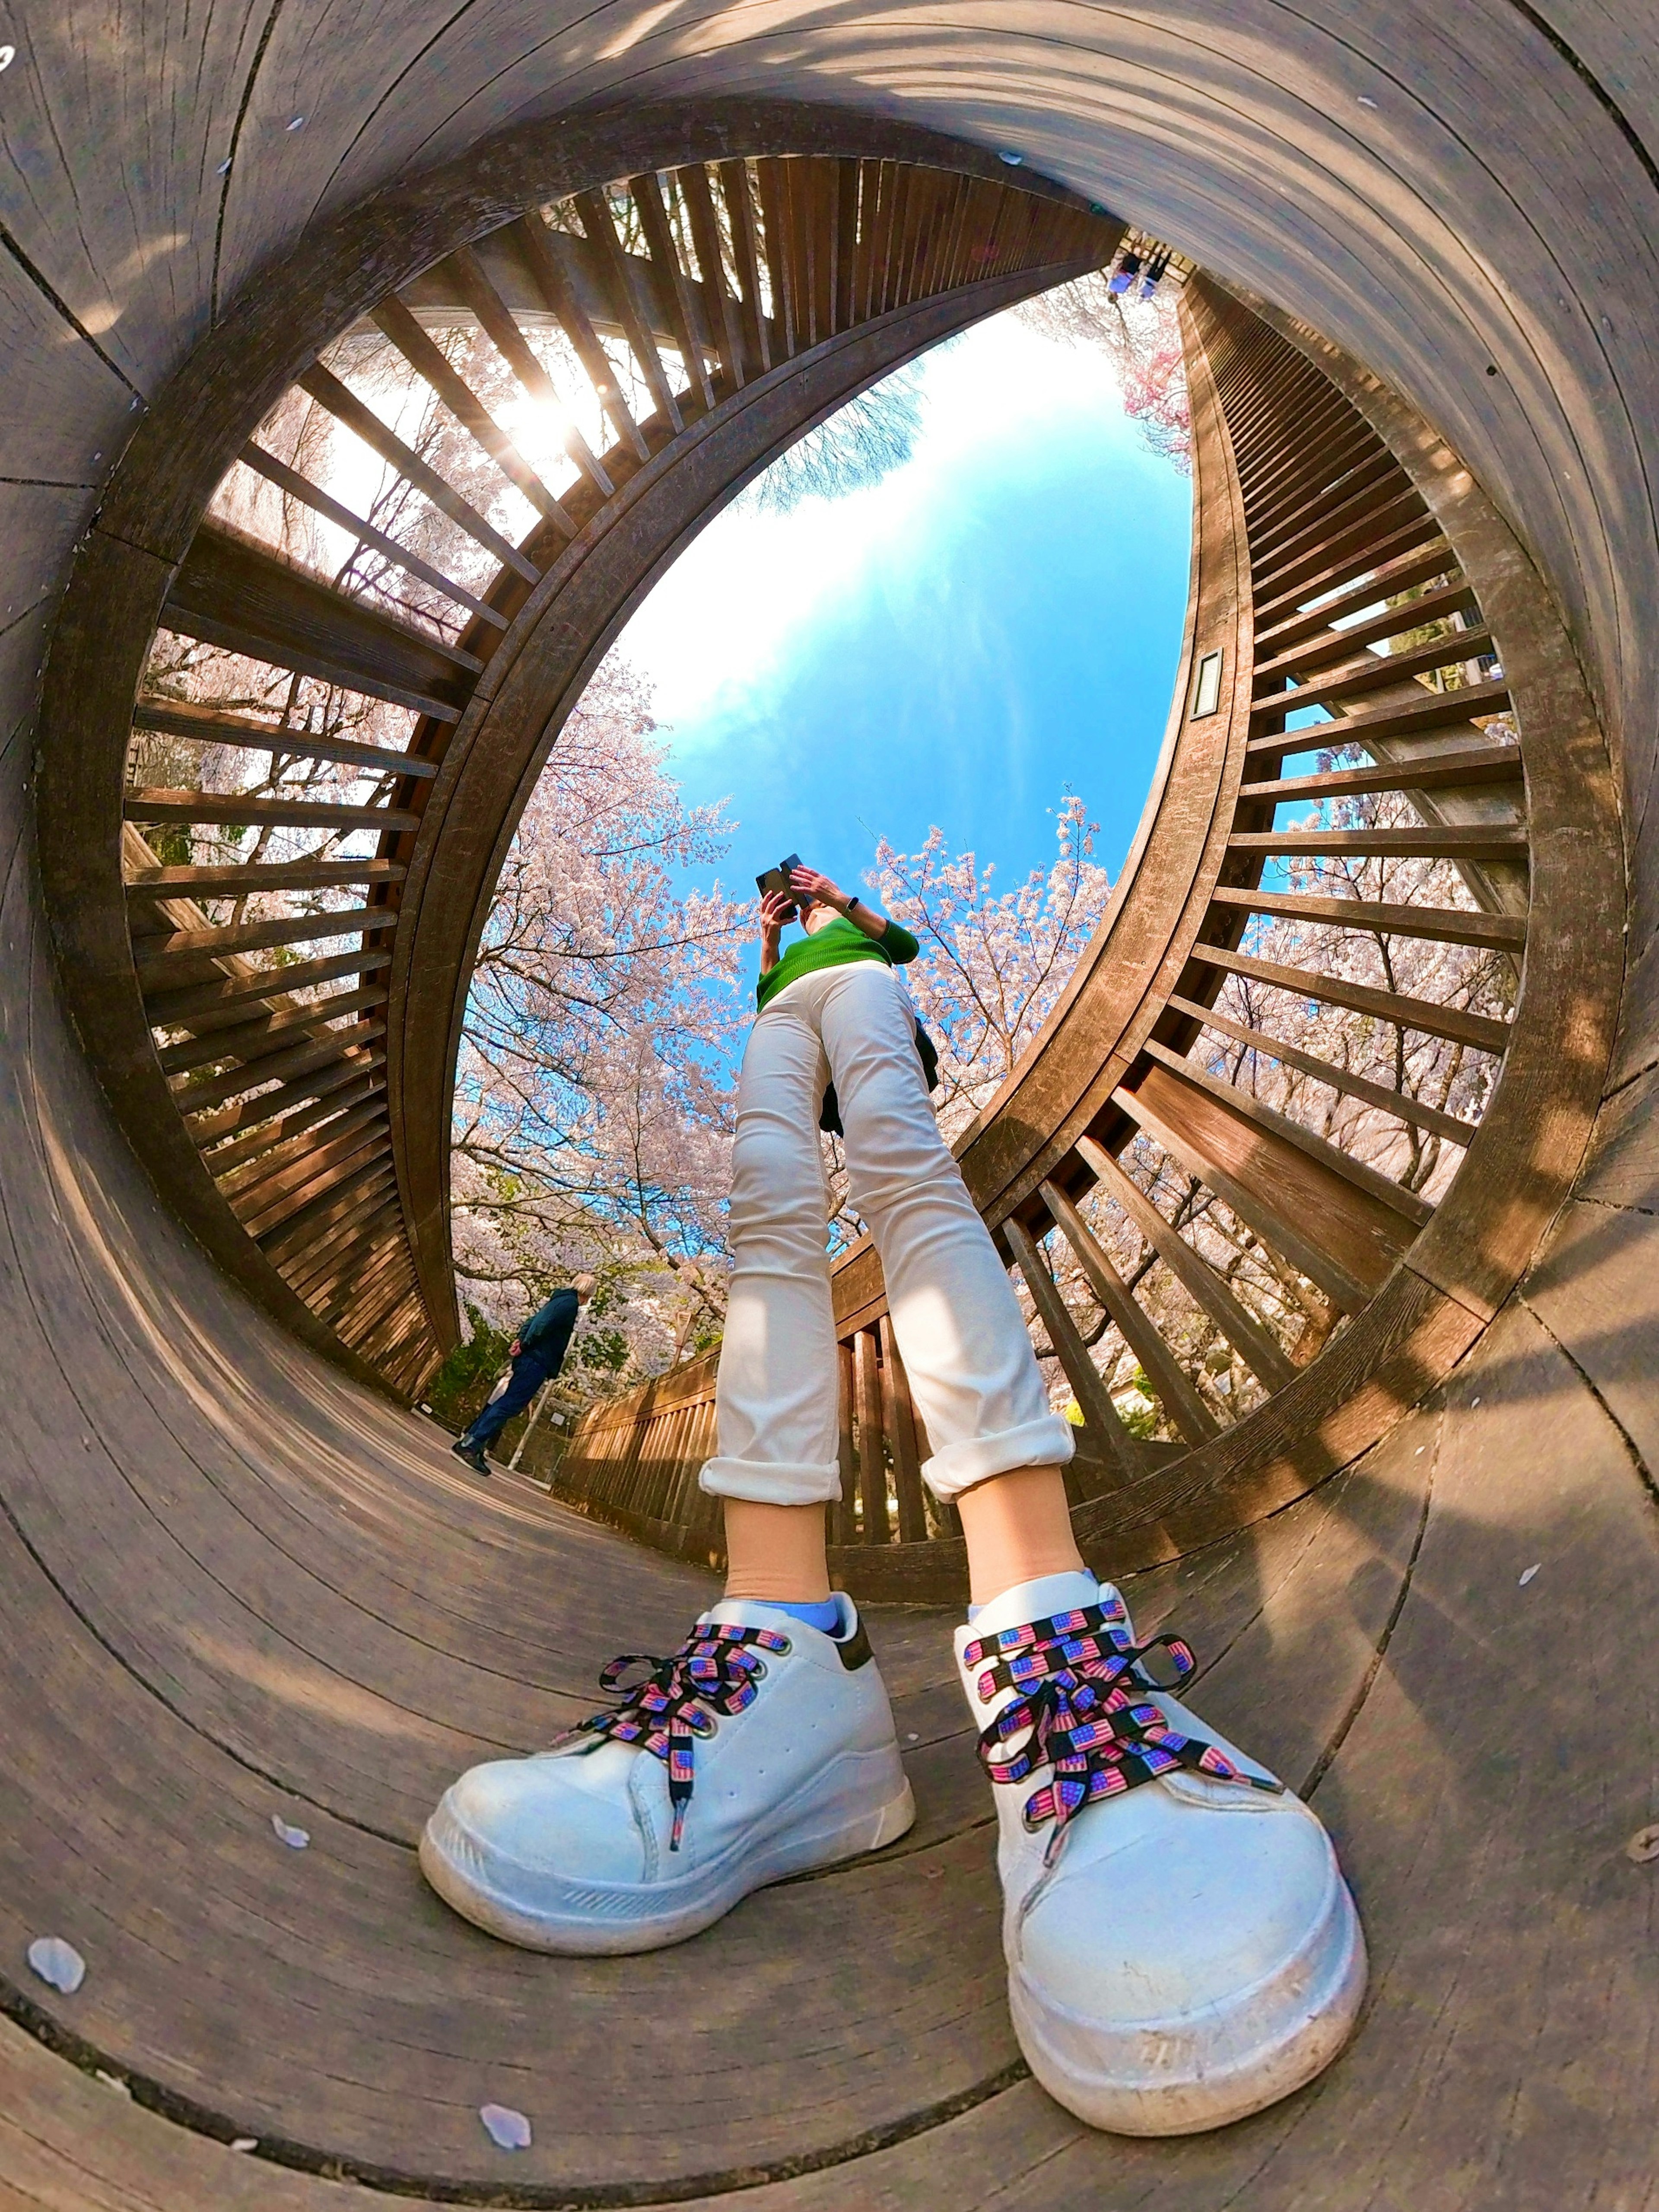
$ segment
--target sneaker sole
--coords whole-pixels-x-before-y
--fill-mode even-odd
[[[623,1955],[668,1948],[709,1928],[751,1892],[799,1874],[825,1869],[884,1847],[908,1832],[916,1815],[910,1784],[901,1774],[899,1789],[878,1807],[830,1823],[784,1829],[759,1843],[746,1842],[709,1866],[671,1884],[612,1885],[544,1877],[540,1887],[554,1893],[549,1904],[531,1909],[490,1886],[479,1869],[457,1863],[458,1856],[477,1858],[467,1832],[450,1810],[447,1796],[425,1826],[418,1860],[428,1883],[456,1912],[493,1936],[522,1948],[562,1955]],[[880,1765],[888,1768],[895,1754],[881,1753]]]
[[[1172,2136],[1207,2131],[1261,2111],[1309,2083],[1336,2057],[1352,2033],[1366,1987],[1368,1967],[1363,1930],[1346,1886],[1337,1879],[1332,1908],[1297,1957],[1275,1976],[1198,2021],[1188,2017],[1111,2032],[1042,2004],[1016,1970],[1009,1975],[1010,2007],[1018,2040],[1036,2079],[1054,2100],[1084,2122],[1104,2131],[1137,2136]],[[1224,2055],[1218,2064],[1206,2063],[1198,2039],[1207,2027],[1209,2050]]]

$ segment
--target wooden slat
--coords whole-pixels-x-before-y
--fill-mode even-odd
[[[1467,910],[1372,902],[1343,897],[1220,887],[1212,893],[1212,905],[1384,934],[1518,951],[1525,946],[1526,924],[1522,919]]]
[[[315,1034],[320,1026],[368,1007],[385,1004],[388,994],[383,988],[368,987],[277,1012],[159,1048],[157,1057],[164,1071],[173,1076],[233,1056],[251,1068],[271,1054],[287,1048],[288,1040],[296,1033]],[[255,1073],[250,1081],[264,1079]]]
[[[290,757],[363,766],[380,774],[427,780],[435,777],[439,764],[435,760],[398,749],[314,734],[302,728],[287,729],[185,702],[141,699],[134,711],[133,727],[181,737],[204,744],[222,744]]]
[[[187,1125],[198,1145],[216,1148],[204,1154],[204,1163],[213,1174],[259,1152],[276,1134],[299,1125],[297,1111],[314,1101],[319,1118],[348,1100],[385,1087],[383,1047],[348,1051],[331,1062],[325,1061],[253,1099],[243,1099],[213,1111],[194,1113]]]
[[[855,1538],[854,1511],[856,1464],[853,1429],[853,1412],[855,1393],[854,1351],[850,1343],[842,1342],[837,1345],[838,1425],[838,1455],[841,1484],[838,1498],[831,1503],[827,1517],[827,1534],[830,1543],[845,1546],[852,1544]]]
[[[1331,627],[1346,616],[1372,606],[1417,585],[1454,574],[1459,565],[1450,549],[1441,540],[1386,558],[1380,557],[1376,566],[1312,607],[1296,606],[1270,618],[1258,607],[1255,642],[1258,666],[1265,666],[1306,641],[1340,637],[1346,650],[1360,634],[1358,629],[1335,631]],[[1411,621],[1393,625],[1396,629],[1410,628],[1423,618],[1413,606],[1409,610]]]
[[[1243,854],[1343,857],[1383,857],[1515,861],[1525,866],[1529,855],[1529,836],[1524,826],[1478,824],[1355,830],[1336,829],[1289,830],[1233,833],[1227,840],[1229,849]]]
[[[1247,757],[1366,743],[1373,737],[1409,736],[1507,710],[1510,703],[1508,684],[1499,678],[1443,692],[1422,690],[1420,697],[1375,709],[1346,714],[1338,719],[1253,738],[1247,747]],[[1272,705],[1264,712],[1294,712],[1299,702],[1295,693],[1284,695],[1284,706]]]
[[[1484,1016],[1334,977],[1316,971],[1265,962],[1201,943],[1192,947],[1191,959],[1292,993],[1375,1017],[1402,1029],[1439,1036],[1499,1056],[1508,1048],[1509,1025]]]
[[[223,825],[309,828],[337,833],[372,827],[387,835],[417,829],[420,814],[377,805],[355,805],[246,796],[202,790],[160,790],[136,789],[124,794],[124,812],[127,819],[137,822],[208,823]]]
[[[246,1230],[262,1244],[311,1205],[338,1189],[349,1177],[367,1171],[370,1164],[392,1161],[390,1127],[384,1125],[359,1127],[323,1148],[307,1165],[295,1167],[268,1188],[262,1187],[257,1200],[239,1205],[235,1210]]]
[[[165,934],[137,938],[135,944],[135,961],[141,988],[181,988],[191,981],[212,980],[225,958],[283,945],[320,940],[332,937],[388,932],[396,926],[397,910],[390,907],[358,907],[317,914],[275,917],[245,924],[172,931]]]
[[[1383,1209],[1364,1206],[1355,1194],[1287,1143],[1278,1143],[1243,1124],[1204,1094],[1155,1065],[1146,1067],[1135,1091],[1120,1085],[1112,1102],[1221,1199],[1272,1249],[1316,1285],[1346,1313],[1358,1312],[1381,1285],[1403,1245],[1394,1216],[1384,1225],[1375,1218]]]
[[[251,1005],[264,1000],[283,1000],[295,992],[353,975],[372,972],[389,965],[392,955],[388,949],[374,949],[271,966],[252,976],[235,976],[152,994],[146,1001],[146,1018],[155,1028],[198,1025],[203,1016],[225,1013],[236,1019]]]
[[[781,173],[782,163],[774,158],[756,160],[756,180],[762,209],[762,239],[773,301],[773,328],[787,359],[799,349],[794,301],[791,288],[787,229],[787,208]]]
[[[337,1155],[341,1141],[358,1131],[388,1127],[388,1104],[383,1092],[377,1091],[343,1108],[337,1101],[292,1117],[296,1127],[234,1170],[216,1174],[221,1189],[240,1212],[276,1193],[290,1189],[311,1170],[313,1163],[326,1164]]]
[[[507,628],[507,618],[478,596],[337,500],[321,488],[250,441],[238,456],[242,464],[334,525],[351,534],[359,544],[373,547],[404,573],[423,582],[500,630]]]
[[[1282,1113],[1154,1038],[1144,1048],[1147,1056],[1185,1082],[1195,1085],[1231,1114],[1261,1132],[1296,1146],[1317,1164],[1395,1212],[1415,1227],[1424,1226],[1433,1216],[1434,1206],[1309,1129],[1293,1117]]]
[[[1041,1194],[1060,1230],[1066,1237],[1100,1303],[1137,1358],[1166,1414],[1189,1443],[1200,1443],[1218,1432],[1218,1426],[1160,1332],[1125,1283],[1073,1200],[1054,1182],[1042,1183]]]
[[[559,439],[569,456],[604,498],[613,495],[615,483],[574,419],[551,376],[530,344],[471,246],[456,248],[446,263],[461,295],[528,396],[551,410]]]
[[[759,242],[747,161],[738,160],[720,162],[715,167],[726,208],[739,286],[739,305],[744,341],[751,375],[759,375],[771,368],[771,333],[760,284]]]
[[[332,416],[356,434],[418,491],[501,562],[532,585],[539,579],[540,570],[510,540],[502,536],[470,501],[399,438],[332,373],[318,362],[295,380]]]
[[[377,611],[210,524],[204,524],[174,578],[161,613],[163,627],[246,656],[449,722],[459,720],[460,706],[452,694],[482,663],[392,621]]]
[[[461,376],[401,298],[393,293],[371,310],[371,319],[453,416],[544,518],[554,523],[568,538],[575,535],[575,525],[568,512]],[[491,610],[488,617],[504,628],[506,619]]]
[[[883,1446],[884,1423],[876,1330],[860,1329],[854,1339],[855,1396],[857,1411],[859,1486],[862,1520],[862,1543],[884,1545],[890,1540]]]
[[[273,891],[401,884],[407,874],[406,864],[375,857],[271,862],[162,866],[133,871],[125,885],[129,901],[154,900],[174,891],[196,895],[245,897]]]
[[[1312,599],[1344,587],[1407,551],[1426,547],[1440,549],[1443,565],[1450,565],[1451,556],[1434,517],[1424,508],[1413,513],[1415,495],[1411,501],[1401,502],[1395,512],[1402,517],[1396,527],[1379,537],[1370,517],[1364,516],[1267,578],[1257,602],[1257,619],[1265,630]]]
[[[640,313],[632,289],[629,259],[618,237],[608,198],[602,191],[593,191],[575,195],[574,204],[589,241],[598,247],[605,275],[607,298],[661,415],[676,435],[684,428],[683,416],[652,329]]]
[[[385,1033],[384,1021],[356,1023],[348,1030],[330,1031],[318,1040],[252,1062],[175,1089],[174,1102],[182,1115],[193,1118],[208,1109],[228,1103],[264,1084],[286,1084],[291,1077],[311,1074],[346,1060],[349,1053],[378,1041]],[[260,1110],[276,1110],[274,1102],[267,1098]],[[207,1138],[198,1133],[198,1142]]]
[[[676,172],[690,219],[693,241],[702,276],[702,291],[710,331],[718,353],[720,369],[733,389],[746,381],[740,317],[726,279],[716,216],[708,169],[702,163],[693,163]]]
[[[1519,785],[1522,780],[1521,750],[1516,744],[1494,744],[1431,752],[1353,768],[1243,784],[1238,794],[1241,804],[1267,802],[1277,804],[1398,790],[1431,790]]]
[[[675,244],[658,176],[649,173],[629,178],[629,189],[641,217],[660,308],[680,347],[688,380],[704,410],[714,406],[714,391],[700,340],[688,279]]]
[[[1413,678],[1478,657],[1492,650],[1491,631],[1481,626],[1464,632],[1454,632],[1394,653],[1362,653],[1357,659],[1340,665],[1327,674],[1312,676],[1292,689],[1258,694],[1252,706],[1252,716],[1273,714],[1289,699],[1298,707],[1316,705],[1329,706],[1400,680]],[[1257,670],[1255,681],[1259,687],[1263,672]]]
[[[1416,1099],[1342,1068],[1266,1033],[1241,1024],[1225,1013],[1174,993],[1167,1002],[1170,1008],[1269,1058],[1297,1069],[1344,1094],[1351,1096],[1465,1148],[1475,1135],[1477,1125],[1463,1122]]]
[[[629,408],[615,370],[593,326],[551,248],[547,224],[539,213],[531,212],[509,227],[508,234],[519,245],[551,313],[563,329],[620,440],[641,463],[650,459],[650,449]]]
[[[920,1468],[915,1418],[908,1376],[903,1366],[890,1315],[885,1315],[878,1323],[883,1367],[884,1427],[892,1455],[899,1541],[906,1543],[927,1540],[928,1531],[924,1493]]]
[[[1078,1140],[1077,1153],[1184,1288],[1269,1390],[1281,1389],[1295,1377],[1295,1369],[1268,1329],[1249,1311],[1219,1275],[1152,1202],[1118,1163],[1097,1140],[1085,1135]]]
[[[1257,659],[1254,682],[1277,684],[1286,678],[1299,678],[1350,659],[1360,648],[1432,621],[1447,619],[1454,613],[1479,613],[1475,595],[1468,582],[1460,579],[1407,603],[1384,607],[1363,620],[1348,623],[1340,631],[1329,627],[1325,609],[1314,617],[1314,630],[1305,640],[1271,658]],[[1407,658],[1406,654],[1378,656],[1378,666],[1398,674]]]
[[[1136,1469],[1133,1444],[1114,1406],[1104,1378],[1095,1366],[1042,1255],[1024,1224],[1012,1216],[1000,1226],[1084,1418],[1085,1431],[1120,1482],[1130,1480]]]

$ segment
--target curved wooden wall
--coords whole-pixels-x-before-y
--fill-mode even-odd
[[[139,62],[126,28],[37,10],[3,73],[5,366],[0,883],[0,1303],[13,1377],[0,1494],[0,2202],[8,2212],[362,2212],[394,2203],[690,2204],[735,2212],[884,2212],[943,2201],[972,2212],[1273,2212],[1645,2207],[1653,2194],[1653,1866],[1635,1843],[1654,1820],[1659,1182],[1650,1108],[1659,1075],[1653,714],[1658,615],[1658,82],[1645,10],[1541,0],[1125,9],[1017,0],[933,12],[872,0],[814,10],[418,9],[362,13],[289,0],[256,15],[152,9]],[[32,790],[38,688],[70,564],[121,455],[180,362],[285,256],[310,269],[347,210],[380,197],[323,275],[332,320],[260,340],[269,400],[366,295],[444,255],[453,234],[409,235],[415,177],[453,163],[484,230],[566,182],[729,152],[694,135],[705,101],[759,88],[964,131],[1175,241],[1337,384],[1413,477],[1479,592],[1526,718],[1566,733],[1581,671],[1607,736],[1625,836],[1622,872],[1527,766],[1533,866],[1580,876],[1605,906],[1551,944],[1566,1088],[1591,1091],[1601,977],[1623,974],[1613,1056],[1577,1179],[1489,1322],[1516,1249],[1493,1250],[1464,1358],[1360,1457],[1278,1510],[1126,1578],[1139,1620],[1190,1635],[1206,1667],[1199,1707],[1277,1765],[1328,1821],[1361,1899],[1376,1972],[1365,2021],[1337,2067],[1287,2105],[1210,2139],[1131,2143],[1079,2130],[1023,2078],[1006,2020],[987,1808],[948,1660],[948,1613],[872,1608],[923,1822],[896,1855],[766,1893],[696,1942],[649,1960],[561,1967],[489,1946],[422,1893],[410,1841],[437,1789],[466,1760],[541,1743],[592,1698],[594,1669],[620,1647],[671,1645],[711,1581],[554,1506],[521,1483],[471,1483],[431,1433],[240,1292],[132,1156],[65,1013],[40,897]],[[200,393],[199,441],[120,539],[163,568],[182,557],[251,398]],[[1517,1248],[1583,1134],[1520,1075],[1518,1032],[1504,1086]],[[650,154],[601,153],[591,104],[650,99]],[[24,1949],[48,1932],[76,1942],[89,1972],[72,1998],[33,1978]],[[1577,666],[1522,660],[1538,590],[1565,617]],[[496,2152],[477,2118],[487,2100],[530,2116],[531,2149]],[[120,779],[91,756],[113,870]],[[542,149],[527,183],[490,136],[509,126]],[[1471,1298],[1440,1261],[1425,1296]]]
[[[866,385],[953,330],[1109,257],[1121,228],[1066,193],[929,135],[749,107],[678,124],[644,117],[555,146],[534,131],[504,149],[484,189],[473,167],[349,221],[258,284],[177,375],[132,443],[79,561],[52,659],[43,734],[42,847],[66,990],[102,1081],[161,1191],[242,1285],[307,1337],[412,1398],[458,1334],[449,1233],[449,1124],[462,1019],[478,941],[520,811],[571,708],[625,617],[676,550],[780,449]],[[384,465],[386,525],[343,504],[306,448],[314,423]],[[222,648],[263,712],[193,698],[155,651],[159,635]],[[557,471],[526,460],[487,377],[492,358],[518,403],[554,410]],[[283,541],[295,510],[330,525],[352,550],[337,575],[289,556]],[[401,392],[359,362],[365,336],[404,374]],[[160,787],[143,765],[161,742],[185,759]],[[201,506],[231,496],[264,532]],[[529,525],[515,538],[501,507],[515,493]],[[457,367],[455,337],[488,338]]]
[[[1458,461],[1396,404],[1376,427],[1328,371],[1238,302],[1198,284],[1188,289],[1196,522],[1191,599],[1167,750],[1113,906],[1041,1036],[957,1149],[969,1187],[1030,1291],[1035,1324],[1059,1357],[1083,1419],[1072,1491],[1079,1533],[1127,1564],[1168,1559],[1298,1496],[1366,1448],[1456,1364],[1507,1294],[1577,1174],[1610,1054],[1619,975],[1607,896],[1617,871],[1617,815],[1601,734],[1559,620]],[[855,1247],[836,1267],[846,1367],[842,1503],[832,1516],[838,1574],[859,1595],[951,1600],[965,1593],[965,1559],[950,1516],[926,1510],[916,1427],[872,1249]],[[558,1493],[683,1557],[707,1556],[719,1522],[694,1487],[698,1458],[712,1450],[713,1360],[707,1360],[586,1418],[559,1474]],[[1486,1058],[1492,1078],[1479,1127],[1315,1057],[1215,1005],[1228,975],[1355,1009],[1398,1034],[1442,1036]],[[1520,983],[1511,1022],[1330,974],[1309,952],[1293,967],[1252,956],[1245,931],[1260,913],[1331,925],[1379,947],[1429,940],[1500,952]],[[1255,1057],[1282,1060],[1466,1155],[1437,1204],[1252,1093]],[[1146,1312],[1079,1207],[1088,1192],[1104,1194],[1213,1322],[1222,1347],[1256,1386],[1242,1419]],[[1383,905],[1264,885],[1264,864],[1286,854],[1442,860],[1464,872],[1463,902]],[[1142,1443],[1127,1432],[1041,1247],[1052,1229],[1069,1244],[1110,1328],[1109,1353],[1136,1353],[1175,1442]],[[1218,1198],[1301,1292],[1303,1328],[1277,1334],[1198,1250],[1188,1224]],[[1403,792],[1410,811],[1389,827],[1295,826],[1279,817],[1316,801]],[[1283,772],[1311,743],[1361,751],[1361,765]],[[1326,709],[1316,736],[1291,715]],[[1217,1042],[1250,1048],[1230,1069]],[[1139,1137],[1138,1174],[1120,1158]]]

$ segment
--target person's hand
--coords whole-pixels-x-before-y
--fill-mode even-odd
[[[838,885],[828,876],[805,866],[798,866],[791,871],[792,890],[797,897],[824,904],[836,911],[844,913],[849,902]]]
[[[515,1359],[521,1355],[523,1348],[521,1340],[515,1339],[509,1347],[509,1358]]]
[[[763,895],[761,902],[762,970],[766,973],[777,964],[780,955],[781,933],[785,924],[794,917],[793,904],[787,896],[780,892],[769,891]]]

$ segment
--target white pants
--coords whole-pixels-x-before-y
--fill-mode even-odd
[[[892,1325],[933,1454],[921,1471],[937,1497],[946,1500],[987,1478],[1028,1465],[1065,1463],[1075,1449],[1072,1425],[1051,1412],[1015,1293],[929,1106],[909,1012],[892,970],[866,960],[809,974],[789,984],[757,1019],[745,1051],[739,1086],[730,1219],[735,1261],[718,1382],[718,1449],[700,1476],[705,1492],[780,1505],[827,1502],[840,1495],[838,1363],[827,1250],[828,1198],[817,1121],[825,1084],[836,1082],[853,1201],[869,1224],[883,1264]]]

